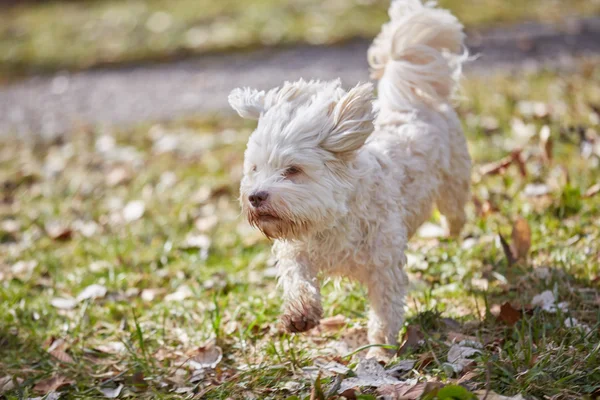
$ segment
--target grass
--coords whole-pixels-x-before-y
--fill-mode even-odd
[[[253,126],[234,120],[201,119],[142,126],[132,130],[84,128],[52,146],[7,142],[0,147],[0,396],[10,399],[36,397],[56,388],[63,399],[91,399],[114,395],[120,387],[120,396],[147,399],[308,398],[314,390],[315,363],[334,360],[353,369],[358,361],[337,348],[352,335],[363,333],[367,316],[364,288],[346,281],[324,284],[325,316],[343,315],[347,319],[320,334],[286,335],[276,325],[281,300],[269,258],[269,243],[241,219],[236,199],[244,145]],[[461,242],[416,237],[411,243],[408,269],[413,287],[408,301],[407,330],[417,331],[423,341],[409,339],[405,351],[387,366],[406,359],[417,362],[406,378],[462,385],[470,391],[489,390],[506,395],[568,399],[591,398],[600,388],[600,290],[600,195],[585,197],[584,193],[600,179],[598,121],[599,94],[591,82],[600,80],[600,68],[595,60],[581,63],[576,71],[494,76],[467,80],[459,107],[475,162],[473,177],[475,203],[468,206],[470,218]],[[532,227],[529,258],[510,265],[496,238],[499,232],[511,242],[511,225],[520,216]],[[459,374],[446,362],[453,338],[470,338],[483,344],[480,354]],[[518,148],[522,148],[528,175],[522,176],[515,164],[498,174],[480,175],[481,168]],[[550,313],[531,305],[534,295],[550,290],[560,302],[568,302],[568,309]],[[543,161],[538,132],[548,125],[553,145],[551,162]],[[499,306],[510,301],[517,316],[513,327],[497,317]],[[544,184],[550,193],[536,197],[528,197],[532,184]],[[318,380],[325,393],[336,379],[326,372]],[[564,323],[570,317],[590,328],[570,328]],[[96,285],[93,295],[74,301],[89,285]],[[214,368],[196,368],[216,361]]]
[[[232,1],[188,0],[169,1],[165,0],[100,0],[102,1],[48,2],[4,8],[0,14],[0,74],[6,79],[31,73],[86,68],[95,65],[145,61],[158,61],[191,54],[297,43],[329,44],[357,37],[373,37],[387,19],[388,0],[317,1],[311,0],[288,2],[273,0]],[[600,2],[596,0],[536,0],[525,2],[518,0],[441,0],[440,4],[451,9],[468,27],[479,27],[524,20],[554,21],[573,15],[597,15],[600,11]]]

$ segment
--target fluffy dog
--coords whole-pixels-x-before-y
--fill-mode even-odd
[[[461,64],[466,58],[463,27],[451,13],[416,0],[397,0],[389,7],[390,22],[386,23],[368,51],[372,77],[378,79],[378,98],[374,101],[372,84],[360,84],[349,90],[343,89],[339,80],[330,82],[310,81],[288,82],[267,92],[248,89],[235,89],[228,98],[231,105],[243,118],[258,119],[258,124],[246,147],[240,204],[248,221],[273,240],[284,297],[282,323],[289,332],[303,332],[319,324],[322,312],[318,274],[350,277],[367,285],[370,303],[369,338],[371,343],[397,344],[397,337],[402,325],[408,281],[404,269],[407,242],[421,224],[429,218],[434,204],[446,218],[451,235],[458,235],[465,221],[464,207],[469,197],[471,161],[459,120],[449,102],[461,73]],[[381,351],[373,347],[370,356],[377,356]]]

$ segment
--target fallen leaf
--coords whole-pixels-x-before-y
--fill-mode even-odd
[[[474,362],[474,360],[469,358],[482,353],[481,349],[483,346],[478,342],[465,340],[451,346],[447,358],[449,362],[445,365],[449,365],[455,373],[459,373],[470,364]]]
[[[531,245],[531,230],[527,221],[523,218],[519,217],[515,222],[513,226],[512,235],[512,244],[511,249],[514,259],[518,260],[522,260],[526,259],[530,249]]]
[[[112,354],[125,353],[127,350],[126,346],[121,342],[114,341],[112,342],[106,342],[108,343],[98,345],[94,347],[97,350],[108,354]]]
[[[77,300],[70,298],[53,298],[50,302],[53,307],[64,310],[70,310],[75,308],[77,304]]]
[[[105,296],[107,292],[107,288],[102,285],[97,284],[93,284],[85,288],[78,296],[76,300],[79,302],[90,299],[101,298]]]
[[[423,340],[424,336],[419,326],[417,325],[408,325],[406,332],[404,342],[398,351],[399,356],[405,352],[410,349],[416,348],[421,340]]]
[[[523,190],[523,194],[527,197],[539,197],[547,195],[552,192],[549,186],[545,184],[527,184]]]
[[[474,336],[466,335],[458,332],[450,331],[447,334],[447,338],[451,343],[458,342],[465,340],[468,340],[475,341],[478,339]]]
[[[221,348],[217,346],[214,340],[212,340],[197,349],[195,353],[190,359],[188,363],[192,368],[197,369],[204,369],[209,368],[214,369],[221,360],[223,356]]]
[[[479,390],[475,392],[474,392],[478,399],[495,400],[525,400],[525,398],[520,394],[510,397],[512,396],[506,396],[500,395],[492,391],[487,392],[486,390]]]
[[[416,400],[421,398],[426,392],[429,383],[425,382],[415,383],[407,381],[394,384],[383,385],[377,389],[377,394],[387,399],[400,400]]]
[[[578,321],[577,319],[570,317],[569,317],[564,320],[564,326],[568,328],[578,329],[582,331],[587,334],[591,331],[591,329],[587,324],[583,324]]]
[[[533,297],[531,304],[535,307],[539,307],[543,310],[552,313],[556,313],[558,309],[564,312],[568,310],[568,302],[563,302],[556,304],[556,300],[554,295],[552,291],[548,290]]]
[[[474,371],[469,371],[459,378],[458,382],[456,383],[461,384],[467,382],[468,382],[479,376],[479,373],[478,373]]]
[[[599,193],[600,193],[600,183],[597,183],[587,189],[584,195],[585,198],[589,198],[594,196]]]
[[[317,359],[314,361],[314,365],[321,370],[322,370],[336,374],[346,375],[351,370],[344,365],[334,361],[328,361],[321,359]]]
[[[45,225],[45,229],[49,237],[55,240],[61,241],[65,241],[71,239],[73,232],[71,228],[58,221],[50,222]]]
[[[42,394],[46,394],[50,392],[53,392],[64,386],[72,385],[74,381],[60,375],[56,375],[49,378],[38,382],[33,389],[34,391]]]
[[[396,378],[392,376],[379,364],[375,358],[364,359],[364,358],[359,361],[355,373],[357,377],[348,378],[341,383],[338,393],[342,393],[349,389],[357,387],[379,387],[388,384],[394,384],[400,382]]]
[[[395,377],[400,378],[413,369],[416,363],[416,360],[412,360],[408,359],[410,360],[403,360],[401,361],[397,364],[393,366],[388,370],[388,374],[389,374]]]
[[[510,326],[514,326],[522,317],[520,310],[515,309],[509,302],[505,302],[500,308],[500,312],[498,318]]]
[[[342,315],[336,315],[331,317],[321,319],[319,326],[322,331],[327,332],[333,332],[338,331],[344,327],[347,323],[346,318]]]
[[[102,388],[98,390],[107,398],[118,398],[124,386],[123,384],[118,384],[120,385],[114,388]]]
[[[542,152],[543,158],[546,163],[551,163],[553,156],[553,142],[550,129],[548,125],[544,125],[540,132],[540,147]]]
[[[213,214],[206,217],[197,219],[194,224],[196,228],[198,231],[203,232],[207,232],[211,230],[215,227],[217,226],[218,222],[219,221],[218,216]]]
[[[23,277],[31,275],[31,274],[37,266],[38,262],[34,260],[27,261],[19,261],[11,266],[11,272],[12,274],[18,277]]]
[[[70,364],[74,363],[73,358],[65,351],[68,349],[68,345],[64,339],[57,339],[53,340],[51,344],[47,350],[49,354],[50,354],[55,358],[59,360],[60,362]]]
[[[128,182],[133,177],[129,169],[122,167],[116,167],[111,170],[106,176],[105,181],[107,186],[112,187]]]
[[[124,208],[123,211],[123,218],[128,222],[132,222],[139,219],[144,215],[145,209],[145,202],[139,200],[129,202]]]
[[[17,385],[19,385],[24,381],[20,378],[14,378],[13,376],[7,375],[5,376],[0,378],[0,395],[16,388],[15,381]]]
[[[522,177],[527,177],[526,161],[521,151],[517,150],[513,152],[511,156],[513,157],[514,161],[517,166]]]
[[[189,297],[193,295],[193,293],[190,288],[186,285],[182,285],[178,287],[176,291],[172,293],[165,296],[164,300],[167,301],[182,301]]]
[[[351,352],[367,344],[368,344],[367,329],[360,327],[354,327],[346,330],[341,336],[339,341],[330,341],[329,346],[337,353],[341,355],[346,355]]]

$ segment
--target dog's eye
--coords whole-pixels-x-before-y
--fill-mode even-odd
[[[299,174],[301,171],[298,167],[292,166],[290,167],[289,167],[284,171],[283,176],[288,177],[290,177]]]
[[[256,172],[257,170],[257,166],[255,165],[253,166],[252,166],[251,170],[252,172]]]

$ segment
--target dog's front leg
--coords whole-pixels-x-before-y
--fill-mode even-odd
[[[289,332],[304,332],[309,330],[318,325],[323,313],[321,302],[320,289],[316,271],[311,265],[307,256],[303,254],[300,254],[290,258],[279,259],[278,265],[279,273],[279,281],[283,289],[284,305],[281,320],[284,329]]]

